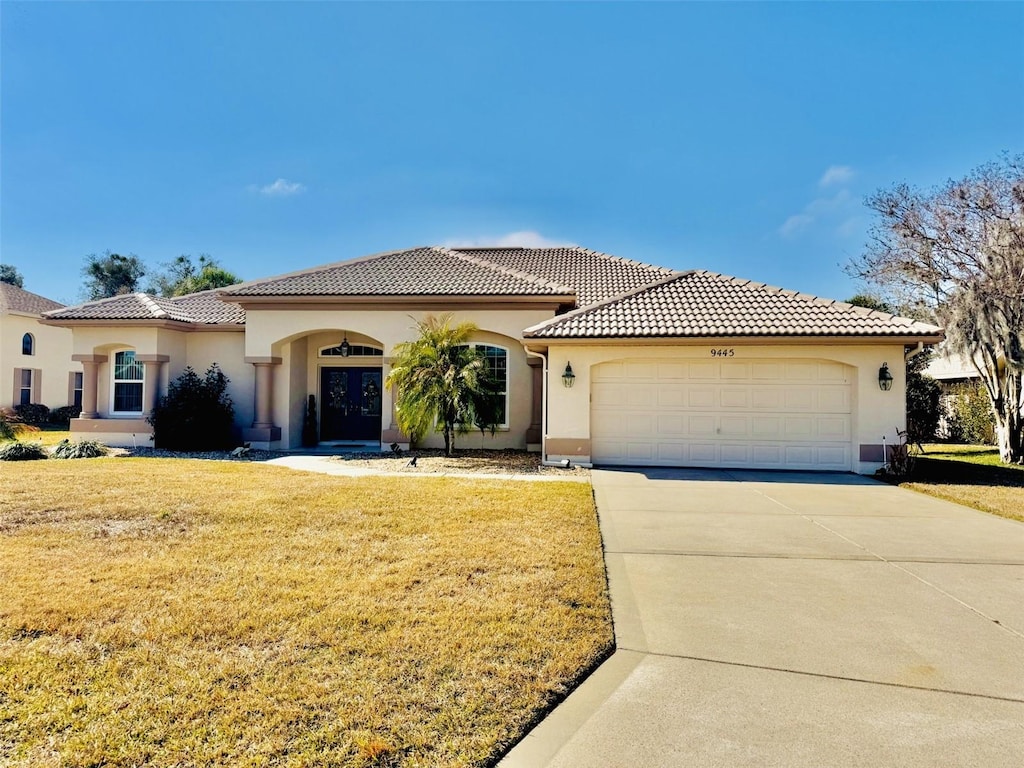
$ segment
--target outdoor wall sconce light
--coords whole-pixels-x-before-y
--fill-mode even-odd
[[[565,388],[572,388],[575,382],[575,375],[571,367],[571,363],[567,362],[564,372],[561,377]]]
[[[893,383],[893,374],[889,371],[887,363],[883,363],[878,373],[878,380],[879,386],[882,391],[887,391],[891,390]]]
[[[346,358],[349,356],[351,347],[350,343],[347,340],[347,333],[344,337],[342,342],[339,347],[341,356]]]

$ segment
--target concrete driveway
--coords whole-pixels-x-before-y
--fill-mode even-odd
[[[633,768],[719,766],[969,766],[1024,766],[1024,525],[853,475],[660,469],[631,471],[594,470],[593,482],[605,545],[618,651],[502,761],[503,768]]]

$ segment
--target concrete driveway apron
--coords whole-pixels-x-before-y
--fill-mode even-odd
[[[593,768],[680,766],[970,766],[975,767],[1024,766],[1024,525],[854,475],[661,469],[628,471],[594,470],[593,483],[604,539],[618,651],[502,761],[503,768]]]

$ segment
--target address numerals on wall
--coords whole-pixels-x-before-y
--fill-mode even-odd
[[[714,348],[710,350],[711,357],[731,357],[735,356],[735,348]]]

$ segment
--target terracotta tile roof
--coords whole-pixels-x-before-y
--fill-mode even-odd
[[[564,296],[573,294],[573,289],[547,277],[539,276],[511,265],[497,264],[467,253],[441,247],[420,247],[406,250],[384,253],[231,287],[221,292],[225,297],[266,296],[484,296],[511,295]]]
[[[170,298],[157,297],[143,293],[125,294],[48,312],[45,317],[52,319],[85,320],[169,320],[194,324],[244,324],[245,312],[240,307],[222,301],[213,290],[180,297]]]
[[[674,274],[653,284],[592,306],[578,309],[527,329],[523,336],[535,338],[656,338],[779,336],[905,336],[940,337],[942,331],[934,326],[880,312],[701,270]]]
[[[5,282],[0,282],[0,313],[13,312],[40,315],[45,312],[63,307],[65,305]]]
[[[626,293],[673,274],[672,270],[574,246],[547,248],[456,248],[461,253],[468,254],[492,263],[521,270],[571,287],[577,293],[577,306],[584,306]]]

